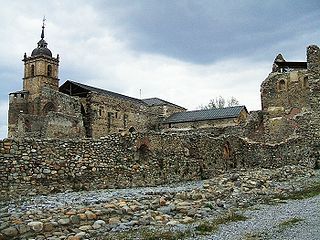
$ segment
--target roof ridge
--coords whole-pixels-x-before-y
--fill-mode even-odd
[[[79,86],[81,87],[88,88],[91,90],[102,93],[109,93],[109,95],[112,95],[116,97],[125,98],[139,102],[143,104],[147,104],[140,99],[129,96],[119,93],[107,90],[104,89],[91,86],[81,83],[68,79],[65,83],[69,81],[69,82]]]

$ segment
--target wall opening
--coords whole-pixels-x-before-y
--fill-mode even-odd
[[[47,76],[50,76],[51,78],[52,74],[52,67],[53,66],[49,65],[47,67]]]
[[[286,84],[285,80],[281,79],[278,83],[278,90],[281,91],[285,91],[286,89]]]
[[[308,88],[309,86],[308,80],[308,76],[307,76],[303,78],[302,87],[304,88]]]
[[[31,76],[34,77],[35,75],[35,67],[32,63],[31,68]]]
[[[123,125],[124,129],[126,129],[128,124],[128,115],[126,114],[124,114],[123,119]]]
[[[129,130],[130,133],[136,132],[136,129],[134,127],[130,127]]]
[[[55,106],[52,102],[48,102],[43,108],[42,113],[43,111],[43,115],[47,115],[49,112],[53,112],[56,111],[56,107]]]
[[[225,160],[226,158],[226,160],[231,158],[231,150],[230,143],[228,141],[224,144],[223,151],[223,156]]]
[[[146,144],[142,144],[138,149],[137,151],[138,155],[138,158],[139,162],[143,161],[141,162],[147,161],[150,155],[150,151],[148,146]]]
[[[81,105],[81,111],[83,123],[85,129],[85,133],[86,137],[90,137],[92,136],[91,131],[89,120],[87,116],[87,114],[83,105],[82,103]]]
[[[25,132],[31,132],[31,124],[29,120],[27,118],[25,121]]]
[[[107,125],[108,130],[110,131],[112,123],[112,119],[113,113],[112,112],[108,112]]]
[[[225,166],[226,170],[229,169],[231,169],[236,168],[236,164],[237,165],[233,158],[232,153],[231,145],[230,145],[229,141],[226,141],[226,142],[223,147],[223,157],[225,161]]]

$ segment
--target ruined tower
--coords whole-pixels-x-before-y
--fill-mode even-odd
[[[318,113],[320,96],[319,91],[320,55],[319,46],[312,45],[307,47],[307,61],[300,62],[286,61],[282,55],[278,54],[273,63],[272,71],[261,85],[261,97],[262,109],[264,113],[264,129],[270,138],[279,141],[290,136],[295,132],[299,132],[309,124],[306,116],[310,119],[310,114]],[[304,118],[305,122],[303,124],[302,122]]]

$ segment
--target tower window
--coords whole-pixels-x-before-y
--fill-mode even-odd
[[[52,76],[52,67],[53,66],[49,65],[47,67],[47,76]]]
[[[281,79],[278,83],[278,90],[281,91],[285,91],[286,89],[286,84],[285,80]]]
[[[35,66],[33,65],[31,65],[31,75],[32,77],[35,76]]]

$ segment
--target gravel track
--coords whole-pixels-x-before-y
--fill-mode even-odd
[[[222,240],[220,239],[229,240],[243,240],[247,239],[249,240],[266,239],[289,240],[320,240],[320,195],[311,198],[300,200],[290,200],[286,203],[282,203],[275,205],[255,205],[256,210],[248,210],[243,212],[244,216],[248,217],[247,221],[235,222],[220,226],[219,231],[213,235],[193,238],[192,239],[202,240],[206,239],[211,240]],[[290,224],[282,224],[285,222],[290,222],[296,218],[298,222]]]
[[[320,195],[311,198],[300,200],[289,200],[285,203],[278,203],[275,205],[262,205],[256,204],[249,208],[238,212],[249,218],[245,221],[235,222],[219,226],[219,230],[213,234],[205,235],[196,235],[188,240],[196,240],[214,239],[225,240],[241,240],[275,239],[284,240],[288,239],[307,240],[320,240]],[[61,211],[59,209],[79,208],[87,206],[91,206],[95,207],[114,199],[135,199],[139,201],[150,199],[150,203],[159,196],[171,193],[189,192],[193,190],[203,189],[208,181],[193,181],[162,186],[125,189],[114,189],[78,192],[67,192],[54,194],[46,196],[36,196],[18,199],[14,199],[8,202],[0,203],[0,226],[1,224],[1,215],[4,219],[9,216],[28,216],[32,211],[40,214],[48,212],[52,213]],[[272,186],[275,190],[286,189],[300,190],[305,186],[309,186],[320,180],[320,171],[318,170],[312,178],[302,176],[283,182],[274,181]],[[195,218],[194,222],[190,224],[179,224],[172,226],[175,231],[190,231],[196,234],[195,228],[199,222],[205,220],[205,217],[199,220]],[[228,204],[230,197],[226,197],[226,204],[222,207],[215,207],[214,215],[226,213]],[[219,191],[223,186],[225,181],[217,181]],[[208,213],[208,220],[213,217],[210,209],[207,209]],[[107,226],[107,229],[101,228],[101,232],[111,228]],[[161,230],[154,225],[156,232]],[[112,231],[121,230],[115,227]],[[216,179],[229,179],[219,177]],[[147,209],[144,214],[146,215],[149,210]]]

